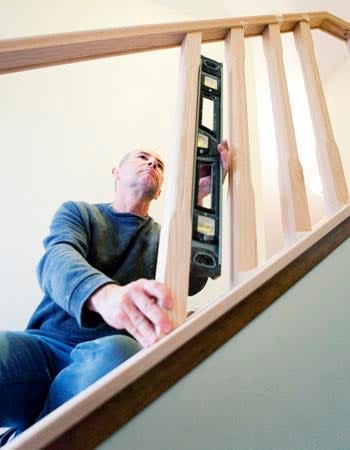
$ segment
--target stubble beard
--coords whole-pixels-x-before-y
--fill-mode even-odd
[[[155,183],[154,178],[155,177],[151,177],[153,181],[150,181],[150,177],[138,176],[137,179],[133,179],[130,184],[131,188],[136,190],[139,192],[140,196],[146,200],[152,200],[156,197],[159,190],[159,188],[158,183]]]

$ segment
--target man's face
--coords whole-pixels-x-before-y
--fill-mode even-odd
[[[164,177],[164,164],[159,155],[150,150],[136,150],[131,152],[126,160],[122,163],[120,167],[113,169],[113,173],[117,183],[124,186],[140,190],[146,195],[153,199],[159,198]]]

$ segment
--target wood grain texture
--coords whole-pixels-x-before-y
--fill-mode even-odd
[[[350,217],[345,221],[293,261],[286,267],[231,309],[212,324],[190,340],[181,347],[139,378],[52,442],[42,448],[48,450],[60,450],[67,447],[77,450],[92,450],[110,436],[195,367],[212,354],[260,314],[329,254],[350,236]]]
[[[335,16],[333,14],[327,13],[326,17],[322,21],[319,28],[323,31],[341,40],[348,40],[350,37],[350,23]],[[313,27],[310,23],[310,28],[314,28]]]
[[[277,18],[273,15],[261,16],[251,16],[228,19],[220,19],[137,26],[78,32],[5,40],[0,41],[0,74],[86,60],[175,47],[181,45],[186,33],[198,32],[202,33],[202,42],[214,42],[224,39],[231,28],[244,25],[245,37],[259,36],[268,24],[279,22],[282,32],[292,31],[297,24],[306,17],[311,28],[320,28],[343,40],[347,39],[349,27],[348,23],[326,12],[311,12],[309,13],[286,14]]]
[[[179,83],[178,89],[175,144],[170,156],[168,168],[168,189],[165,202],[166,206],[160,237],[156,276],[157,280],[166,284],[172,293],[175,300],[174,308],[169,315],[174,325],[177,326],[184,322],[186,315],[186,308],[188,292],[192,229],[192,194],[196,120],[201,42],[201,33],[189,33],[185,38],[181,49]]]
[[[316,142],[316,153],[320,175],[323,185],[324,198],[326,209],[329,214],[337,210],[340,204],[349,202],[349,196],[346,182],[338,147],[335,141],[320,76],[313,43],[310,27],[307,22],[300,22],[294,30],[294,36],[302,67]]]
[[[263,34],[263,41],[268,70],[276,139],[278,159],[279,183],[283,229],[286,242],[293,242],[296,238],[296,231],[307,231],[311,230],[311,222],[302,167],[298,156],[297,147],[290,102],[287,82],[284,65],[282,44],[279,24],[272,24],[267,27]]]
[[[225,41],[226,65],[227,74],[229,111],[229,141],[231,148],[231,169],[229,175],[229,245],[230,249],[229,266],[230,280],[232,284],[236,280],[238,271],[247,271],[256,267],[258,259],[257,248],[256,216],[255,199],[251,175],[249,141],[248,118],[245,73],[245,40],[243,27],[230,29]]]

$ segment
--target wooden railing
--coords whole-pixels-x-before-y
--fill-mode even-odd
[[[350,24],[326,12],[250,17],[122,28],[0,41],[0,74],[117,55],[181,46],[179,88],[175,139],[170,163],[169,186],[166,202],[167,208],[162,225],[156,278],[168,285],[176,301],[172,318],[177,327],[185,321],[190,258],[192,224],[191,214],[193,159],[198,73],[202,43],[224,40],[228,78],[229,102],[228,114],[232,164],[229,183],[230,201],[229,225],[230,229],[230,279],[233,283],[238,272],[257,268],[257,240],[255,210],[255,197],[251,173],[245,73],[244,40],[253,36],[262,36],[268,69],[277,140],[282,220],[285,241],[292,245],[290,254],[285,250],[283,263],[275,259],[273,269],[262,268],[259,277],[249,288],[228,293],[207,323],[211,323],[250,292],[268,279],[265,273],[275,274],[328,232],[349,217],[349,195],[338,149],[333,135],[314,50],[311,30],[317,28],[347,43],[349,49]],[[324,200],[330,220],[324,229],[312,230],[302,166],[299,160],[282,51],[281,33],[293,32],[301,63],[317,145],[316,152],[324,193]],[[171,335],[118,372],[121,385],[111,378],[115,391],[139,377],[144,366],[148,370],[200,331],[207,313],[203,313],[201,326],[196,321],[175,332],[174,343]],[[80,408],[78,414],[74,402],[84,398],[80,396],[61,409],[71,413],[63,428],[67,428],[87,413]],[[20,448],[36,448],[25,446],[25,442],[40,442],[34,433],[51,420],[46,418],[34,427],[27,441],[25,436],[18,438]],[[54,435],[47,432],[39,433],[45,444],[62,433],[62,426],[57,426]],[[298,231],[307,231],[311,235],[299,243]],[[104,392],[94,406],[113,394]],[[349,231],[349,221],[347,221],[345,237]],[[91,399],[88,408],[92,409]]]
[[[349,23],[338,18],[326,12],[313,12],[311,13],[286,14],[280,17],[273,15],[227,19],[139,26],[101,30],[77,32],[20,39],[2,40],[0,48],[0,73],[5,73],[31,69],[41,67],[132,53],[175,47],[181,45],[186,34],[196,32],[201,33],[201,42],[205,43],[223,40],[231,29],[239,27],[244,29],[244,37],[260,36],[269,24],[279,23],[281,32],[293,31],[298,23],[305,21],[311,29],[319,29],[345,41],[349,39],[350,34]]]

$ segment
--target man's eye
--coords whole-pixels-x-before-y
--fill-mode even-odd
[[[158,163],[157,166],[159,169],[163,170],[163,168],[162,164]]]
[[[141,158],[145,160],[148,158],[144,155],[139,155],[139,158]]]

